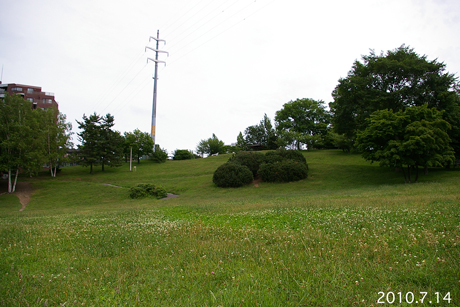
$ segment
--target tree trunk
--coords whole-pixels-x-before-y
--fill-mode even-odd
[[[15,191],[16,186],[17,182],[18,175],[19,171],[19,166],[16,171],[15,178],[12,188],[12,193],[16,192]]]
[[[90,166],[90,174],[93,174],[93,164],[91,161]]]
[[[402,172],[404,176],[404,180],[406,184],[407,182],[406,173],[405,173],[403,165],[400,169]]]
[[[408,165],[408,183],[411,183],[411,166]]]
[[[11,178],[11,169],[8,169],[8,193],[12,193],[12,189]]]
[[[424,175],[427,175],[428,173],[428,167],[429,166],[425,165],[424,170]]]
[[[417,164],[415,165],[416,173],[416,177],[414,182],[417,183],[418,181],[419,172],[419,168]]]

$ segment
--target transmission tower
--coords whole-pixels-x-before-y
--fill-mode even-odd
[[[157,38],[150,36],[149,41],[149,43],[152,39],[156,41],[156,47],[155,49],[148,46],[145,47],[145,51],[146,53],[147,49],[151,50],[155,52],[155,59],[149,58],[148,56],[147,60],[147,64],[149,60],[155,62],[154,78],[153,98],[152,113],[151,136],[152,139],[154,144],[153,146],[153,150],[155,153],[155,139],[156,117],[157,91],[158,69],[158,63],[164,63],[166,66],[166,62],[158,60],[158,54],[161,53],[166,53],[169,57],[169,53],[165,51],[159,50],[159,41],[164,42],[166,45],[166,41],[159,38],[159,30],[157,30]]]

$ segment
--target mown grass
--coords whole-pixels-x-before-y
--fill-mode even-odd
[[[259,183],[259,187],[249,186],[236,189],[219,189],[211,181],[213,171],[228,159],[226,155],[190,161],[171,161],[158,165],[143,160],[134,173],[126,166],[89,175],[87,168],[64,168],[56,179],[41,177],[31,179],[36,189],[25,211],[19,212],[20,205],[13,195],[0,195],[0,306],[122,306],[376,306],[381,293],[395,292],[397,306],[406,306],[405,293],[412,292],[418,302],[422,297],[421,292],[428,292],[424,301],[416,305],[460,306],[460,212],[459,171],[433,169],[416,184],[404,184],[402,175],[391,170],[368,164],[358,156],[337,151],[304,152],[310,167],[309,178],[295,183],[277,184]],[[163,200],[150,199],[132,200],[128,198],[128,187],[147,182],[163,186],[170,192],[181,194],[178,198]],[[441,299],[450,292],[451,303]],[[402,292],[403,303],[399,303],[398,292]],[[436,291],[442,295],[438,304]]]

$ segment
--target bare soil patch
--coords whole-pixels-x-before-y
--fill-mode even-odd
[[[20,210],[21,211],[23,211],[26,207],[30,201],[31,195],[34,190],[33,186],[30,182],[26,182],[18,181],[16,185],[16,188],[14,193],[12,194],[17,196],[22,206]],[[8,189],[8,183],[6,180],[2,180],[2,182],[0,185],[0,194],[7,193]]]
[[[253,179],[252,183],[254,187],[259,187],[259,183],[262,182],[262,179],[258,178],[254,180]]]

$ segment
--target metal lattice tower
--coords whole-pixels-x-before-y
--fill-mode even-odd
[[[155,59],[149,58],[147,58],[147,64],[149,60],[155,62],[154,79],[153,99],[152,112],[152,113],[151,136],[154,144],[153,147],[154,152],[155,150],[155,139],[156,117],[156,113],[157,95],[157,91],[158,69],[158,63],[164,63],[166,66],[166,62],[158,60],[158,54],[161,52],[166,53],[169,57],[169,53],[165,51],[159,50],[159,42],[161,41],[165,43],[166,45],[166,40],[159,39],[159,30],[157,30],[157,36],[156,38],[151,36],[149,39],[150,42],[152,39],[156,41],[156,47],[155,49],[146,45],[145,50],[146,52],[148,48],[149,49],[155,52]]]

